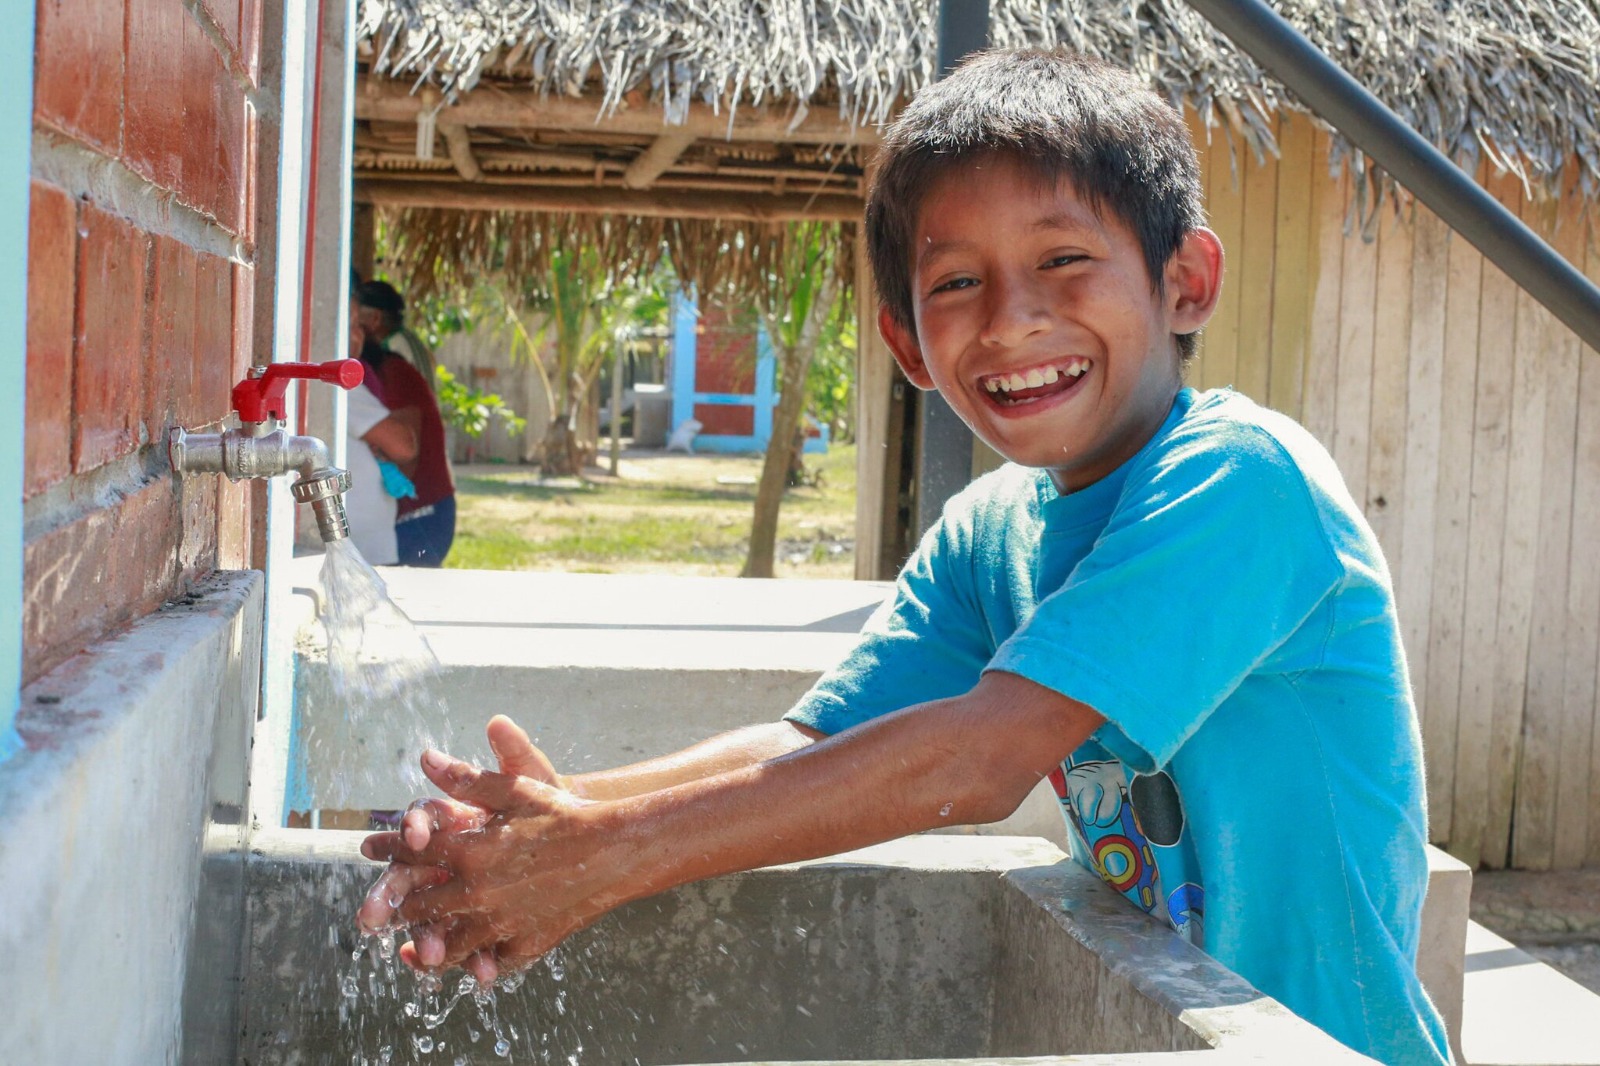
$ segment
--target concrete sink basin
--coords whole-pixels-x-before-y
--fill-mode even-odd
[[[823,860],[715,879],[631,904],[570,940],[559,951],[561,978],[539,966],[517,992],[498,996],[501,1025],[515,1031],[509,1062],[667,1065],[672,1064],[819,1062],[999,1063],[1241,1061],[1288,1063],[1363,1061],[1140,913],[1043,840],[999,837],[920,837]],[[240,1063],[341,1063],[388,1062],[503,1063],[467,1001],[431,1032],[391,1000],[358,999],[350,1017],[341,1022],[339,980],[357,940],[350,917],[376,869],[355,853],[360,834],[329,831],[275,831],[254,836],[250,863]],[[413,1038],[426,1034],[434,1046],[421,1055]]]

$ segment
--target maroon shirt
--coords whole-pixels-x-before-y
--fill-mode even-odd
[[[453,479],[448,459],[444,427],[434,394],[421,374],[404,358],[369,341],[362,350],[362,359],[377,378],[379,399],[392,411],[411,406],[418,408],[421,415],[417,462],[411,477],[417,491],[417,497],[398,500],[397,514],[402,516],[419,508],[436,503],[454,494]]]

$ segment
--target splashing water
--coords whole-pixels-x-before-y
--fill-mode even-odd
[[[467,1059],[434,1035],[461,1002],[470,1002],[478,1025],[466,1027],[470,1040],[476,1044],[486,1031],[494,1037],[494,1053],[503,1059],[510,1055],[513,1041],[520,1038],[515,1028],[502,1023],[499,994],[513,992],[522,984],[523,974],[509,975],[485,989],[470,974],[459,975],[450,994],[445,995],[445,981],[436,975],[414,973],[399,961],[394,930],[365,936],[351,953],[339,983],[342,993],[338,1024],[359,1043],[370,1027],[384,1038],[408,1044],[415,1061],[439,1052],[459,1064]],[[391,1060],[394,1048],[388,1044],[379,1051],[378,1063]],[[366,1066],[371,1061],[357,1052],[351,1066]],[[396,1014],[406,1032],[396,1033]]]

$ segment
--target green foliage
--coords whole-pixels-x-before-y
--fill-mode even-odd
[[[852,300],[841,299],[837,301],[825,324],[807,376],[807,410],[821,422],[829,426],[834,444],[854,441],[853,421],[857,348],[857,329]]]
[[[437,366],[435,370],[437,382],[436,392],[441,415],[447,423],[474,440],[480,438],[494,419],[501,419],[508,433],[514,436],[525,428],[525,420],[504,403],[499,395],[482,391],[462,382],[443,366]]]

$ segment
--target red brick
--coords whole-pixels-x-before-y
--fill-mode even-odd
[[[244,377],[253,363],[253,353],[254,277],[252,268],[238,264],[232,264],[232,286],[233,308],[232,329],[233,351],[230,382],[236,382]]]
[[[131,497],[27,543],[24,549],[23,614],[24,685],[32,681],[68,658],[156,607],[176,593],[180,577],[176,562],[182,531],[170,479],[159,479]]]
[[[74,337],[74,305],[77,226],[75,201],[60,189],[34,181],[31,187],[28,262],[24,497],[33,495],[70,473],[71,458],[72,361]]]
[[[245,132],[244,136],[243,177],[241,185],[241,212],[239,233],[246,243],[253,246],[256,238],[257,192],[259,148],[259,129],[257,112],[252,104],[246,99],[244,106]]]
[[[231,483],[224,478],[221,482],[217,507],[216,548],[216,565],[218,569],[236,569],[249,568],[251,564],[250,531],[252,524],[252,482]]]
[[[210,212],[226,230],[236,235],[244,234],[244,213],[248,175],[246,166],[247,150],[247,132],[246,97],[226,73],[222,71],[224,82],[218,88],[217,138],[212,155],[213,168]]]
[[[193,420],[196,425],[214,423],[225,417],[230,409],[230,393],[235,380],[232,374],[233,349],[232,334],[233,307],[231,265],[227,260],[204,254],[198,254],[193,373],[198,389],[197,403]]]
[[[260,47],[262,32],[262,8],[259,0],[239,0],[239,15],[241,39],[241,51],[247,75],[254,86],[259,87],[260,81]]]
[[[196,253],[182,242],[159,236],[154,238],[150,327],[147,331],[145,420],[149,439],[158,442],[165,439],[167,428],[177,423],[187,426],[196,413],[198,392],[193,371],[197,272]]]
[[[219,53],[193,17],[186,19],[181,51],[181,73],[185,131],[180,199],[185,203],[209,215],[216,216],[217,193],[219,116],[225,73]]]
[[[86,202],[80,209],[80,243],[78,251],[73,407],[76,419],[73,447],[73,470],[84,472],[136,449],[143,406],[143,318],[149,245],[148,236],[128,223]]]
[[[181,521],[181,541],[178,551],[178,564],[185,582],[192,582],[215,570],[217,562],[217,531],[218,497],[226,478],[211,475],[186,477],[178,481],[178,503]]]
[[[34,109],[38,121],[115,154],[120,151],[124,76],[123,58],[124,16],[123,0],[39,0],[37,7]]]
[[[242,55],[241,41],[240,8],[238,0],[200,0],[201,7],[207,12],[232,50],[238,55]]]
[[[192,20],[181,0],[127,0],[126,57],[127,78],[124,123],[124,158],[130,168],[167,190],[177,191],[181,188],[184,153],[189,136],[185,126],[183,65],[180,61],[187,26]]]

